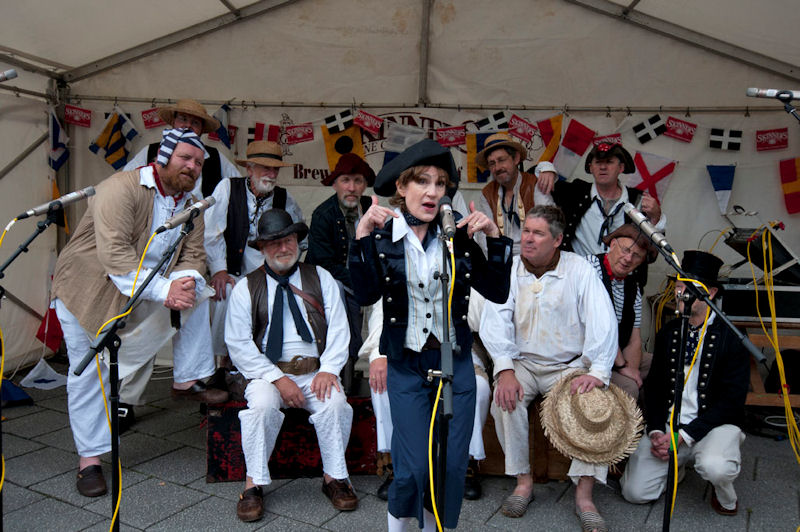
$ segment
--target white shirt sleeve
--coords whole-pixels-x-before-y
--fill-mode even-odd
[[[368,335],[366,339],[363,343],[359,351],[359,357],[367,356],[370,363],[379,358],[385,358],[386,356],[380,353],[379,349],[380,337],[382,333],[383,319],[382,298],[370,307],[370,313],[368,321]]]
[[[126,164],[122,169],[124,171],[129,171],[148,164],[147,155],[149,144],[147,144],[129,160]]]
[[[212,195],[215,199],[215,204],[205,211],[204,216],[205,227],[204,242],[207,255],[207,261],[209,272],[212,276],[218,272],[227,269],[226,250],[226,243],[224,239],[224,232],[227,226],[227,214],[230,197],[230,179],[222,179],[215,189]]]
[[[608,385],[614,360],[618,349],[618,326],[614,309],[602,282],[597,276],[596,270],[588,261],[584,261],[586,266],[575,272],[576,277],[580,276],[582,286],[578,289],[580,310],[579,315],[583,317],[585,330],[584,336],[583,357],[590,361],[589,374],[601,380],[604,384]]]
[[[156,275],[147,286],[141,296],[144,299],[162,303],[166,300],[171,282],[176,279],[186,277],[191,277],[195,279],[195,292],[199,296],[206,284],[205,279],[196,270],[183,270],[179,271],[174,271],[167,277],[160,275]],[[122,294],[130,297],[136,276],[136,271],[132,271],[124,275],[109,275],[112,281]],[[143,267],[139,273],[138,279],[136,279],[136,286],[139,287],[150,273],[152,269]]]
[[[338,376],[347,361],[349,354],[349,347],[350,337],[349,324],[338,283],[328,271],[318,266],[316,268],[319,276],[323,295],[327,328],[326,346],[320,357],[320,371],[324,371]]]
[[[301,208],[292,196],[287,191],[286,206],[286,210],[290,215],[294,223],[305,223]],[[307,250],[308,246],[308,237],[306,236],[300,243],[300,251],[302,252]]]
[[[220,153],[220,163],[221,179],[233,177],[238,177],[243,176],[243,169],[242,169],[230,161],[227,157]]]
[[[487,300],[484,306],[480,322],[479,335],[494,363],[494,376],[504,370],[513,369],[513,359],[519,357],[520,351],[515,342],[516,334],[514,323],[514,311],[518,288],[516,277],[513,273],[516,269],[517,261],[515,260],[512,266],[511,286],[508,298],[505,303],[499,304]]]

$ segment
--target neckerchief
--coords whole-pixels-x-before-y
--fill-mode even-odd
[[[598,244],[604,245],[603,238],[610,233],[610,229],[614,218],[624,206],[624,203],[618,203],[611,213],[606,214],[602,201],[600,197],[596,197],[595,201],[604,217],[604,220],[601,226],[598,237]]]
[[[558,264],[560,257],[560,250],[556,249],[555,253],[553,257],[549,263],[544,266],[540,267],[536,267],[531,264],[525,257],[520,256],[522,262],[524,266],[528,272],[534,274],[538,278],[548,271],[555,270]]]

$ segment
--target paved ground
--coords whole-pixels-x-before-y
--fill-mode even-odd
[[[169,380],[153,381],[148,391],[149,405],[137,410],[138,424],[121,438],[123,469],[122,530],[234,530],[307,531],[330,530],[347,532],[386,530],[386,503],[374,495],[381,481],[377,476],[353,476],[352,481],[361,499],[358,510],[346,513],[335,511],[321,492],[321,479],[277,480],[267,490],[264,520],[247,526],[236,519],[235,506],[241,483],[205,483],[205,429],[196,404],[173,402],[169,397]],[[3,450],[6,466],[3,500],[3,523],[6,530],[34,531],[108,530],[111,512],[110,496],[94,500],[80,496],[74,487],[77,461],[66,412],[66,391],[64,387],[50,391],[27,389],[36,405],[3,409]],[[710,488],[690,469],[680,487],[671,529],[677,531],[795,531],[800,523],[800,467],[794,458],[789,442],[748,435],[744,445],[743,470],[736,484],[741,509],[736,517],[720,517],[709,506]],[[463,504],[459,530],[526,530],[569,531],[580,530],[573,509],[574,488],[567,483],[537,484],[534,489],[536,499],[523,519],[508,519],[498,512],[502,501],[514,486],[510,478],[493,477],[484,480],[484,498]],[[619,494],[608,488],[596,488],[595,499],[612,530],[661,530],[663,499],[651,505],[636,506],[624,502]],[[106,478],[110,480],[110,464],[105,464]],[[52,365],[64,374],[64,366]]]

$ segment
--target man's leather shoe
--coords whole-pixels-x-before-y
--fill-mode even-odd
[[[377,491],[377,497],[385,501],[388,501],[388,495],[389,489],[394,479],[393,471],[390,468],[389,473]]]
[[[125,403],[119,403],[118,412],[119,431],[120,435],[126,432],[134,425],[136,420],[133,406]]]
[[[727,509],[723,507],[717,498],[715,489],[712,485],[711,506],[714,511],[718,514],[726,516],[733,516],[737,515],[738,511],[738,501],[733,509]]]
[[[260,520],[263,516],[263,494],[261,486],[256,486],[246,490],[240,495],[240,499],[237,504],[237,515],[240,520],[246,522],[250,522]]]
[[[97,497],[107,494],[107,486],[103,474],[101,465],[92,465],[86,467],[78,472],[76,486],[80,494],[87,497]]]
[[[185,390],[180,390],[173,387],[171,390],[171,394],[174,399],[187,399],[207,403],[214,404],[226,402],[229,396],[228,392],[223,390],[207,387],[203,382],[198,380],[189,388]]]
[[[322,491],[331,501],[334,508],[341,511],[351,511],[356,509],[358,503],[358,499],[351,486],[347,480],[340,480],[334,479],[327,483],[323,480]]]
[[[476,500],[480,498],[482,494],[482,490],[478,473],[478,466],[477,461],[470,459],[465,479],[465,484],[463,498],[467,500]]]

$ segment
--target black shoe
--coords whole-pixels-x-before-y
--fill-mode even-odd
[[[80,494],[86,497],[97,497],[107,494],[107,488],[102,469],[100,465],[92,465],[80,470],[77,475],[76,487]]]
[[[118,411],[119,433],[120,435],[126,432],[135,424],[136,420],[133,406],[125,403],[119,403]]]
[[[467,500],[476,500],[480,498],[482,494],[482,490],[478,473],[478,466],[477,461],[470,459],[465,479],[465,484],[463,498]]]
[[[377,491],[377,496],[384,501],[388,501],[388,496],[389,488],[392,483],[394,478],[393,471],[389,468],[389,473],[386,478]]]

